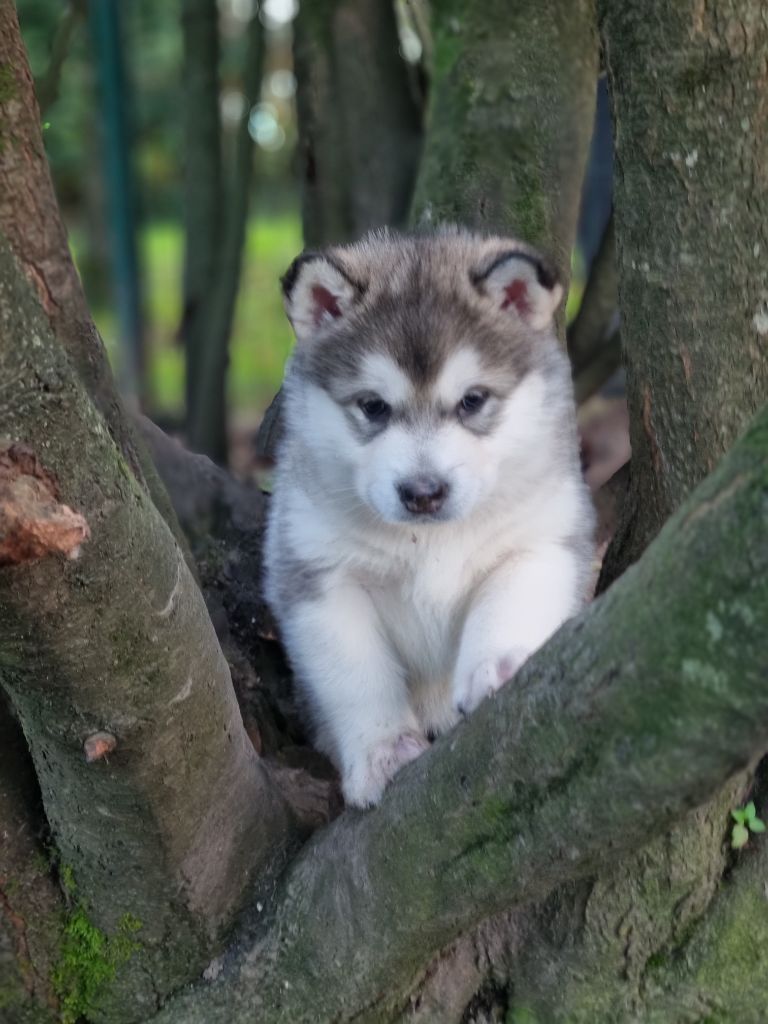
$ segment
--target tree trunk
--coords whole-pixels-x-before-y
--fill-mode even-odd
[[[501,0],[483,4],[433,0],[434,59],[427,137],[411,219],[419,223],[459,222],[485,230],[505,231],[545,250],[554,258],[564,283],[568,281],[583,178],[593,124],[598,66],[598,49],[593,0],[566,0],[546,5],[528,0],[511,4]]]
[[[224,212],[225,220],[220,249],[216,253],[216,273],[208,282],[209,296],[202,315],[203,344],[201,348],[192,406],[188,410],[188,438],[192,449],[206,454],[219,464],[226,465],[228,458],[228,444],[226,398],[229,345],[239,285],[253,178],[254,148],[249,129],[250,112],[260,97],[264,59],[264,31],[257,6],[248,26],[243,79],[244,104],[236,139],[234,158],[229,181],[229,201]]]
[[[1,501],[5,541],[0,556],[0,680],[20,720],[34,760],[45,808],[75,910],[117,941],[126,926],[137,924],[136,953],[124,966],[110,996],[110,1020],[145,1020],[163,995],[198,971],[237,911],[253,871],[277,866],[290,831],[289,815],[243,730],[229,675],[201,595],[169,530],[131,473],[54,339],[10,252],[0,251],[0,318],[4,325],[0,356],[0,379],[9,382],[2,431],[14,444],[5,446]],[[77,974],[59,995],[77,999],[83,979]]]
[[[631,423],[632,471],[625,520],[604,565],[603,587],[636,558],[685,494],[711,470],[765,399],[768,388],[768,122],[767,15],[761,0],[729,0],[718,4],[693,0],[677,3],[614,3],[604,0],[602,14],[616,136],[615,209],[622,320],[622,340]]]
[[[86,12],[84,0],[69,0],[59,17],[55,32],[51,42],[49,61],[45,72],[35,83],[35,91],[42,117],[44,116],[58,99],[62,70],[69,52],[71,42],[79,21],[83,19]]]
[[[421,109],[400,50],[393,0],[325,0],[301,5],[295,24],[294,60],[298,82],[297,101],[299,122],[304,240],[308,247],[354,240],[369,229],[386,225],[399,226],[406,221],[421,144]]]
[[[219,269],[222,219],[224,209],[219,78],[219,45],[218,6],[215,0],[183,0],[182,21],[184,44],[184,221],[185,255],[183,289],[183,309],[181,329],[186,357],[186,411],[190,417],[201,375],[200,365],[207,338],[206,312],[212,284]]]

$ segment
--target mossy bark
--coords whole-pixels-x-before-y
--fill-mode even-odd
[[[636,938],[639,950],[667,930],[668,894],[657,870],[638,875],[633,894],[642,906],[634,915],[620,860],[642,847],[640,856],[662,861],[677,903],[678,940],[701,912],[697,829],[707,831],[721,857],[708,883],[712,892],[720,875],[729,822],[728,802],[768,740],[765,644],[755,625],[768,617],[768,556],[763,521],[768,492],[768,407],[723,463],[670,521],[639,563],[577,619],[566,624],[510,685],[398,776],[376,813],[345,815],[302,851],[263,910],[263,930],[218,984],[173,1001],[156,1019],[163,1024],[269,1021],[393,1020],[408,1004],[408,994],[435,953],[488,917],[518,904],[527,920],[525,945],[542,940],[555,898],[562,908],[584,880],[601,873],[602,934],[613,943],[617,926],[622,950]],[[573,973],[527,976],[532,988],[514,988],[509,1006],[543,1020],[632,1020],[632,1007],[621,998],[621,975],[604,998],[594,999],[604,976]],[[696,810],[727,782],[734,788],[722,797],[716,824]],[[673,825],[680,839],[665,851],[647,843]],[[546,934],[552,950],[565,958],[569,937]],[[570,919],[576,936],[583,925],[584,903],[574,902]],[[461,1020],[465,1005],[438,1019]],[[577,965],[588,969],[594,958],[584,956]],[[570,984],[553,989],[553,978]]]
[[[615,124],[615,209],[623,349],[631,423],[632,469],[625,521],[605,562],[603,586],[634,560],[687,493],[711,470],[768,395],[768,12],[760,0],[621,3],[604,0],[600,5]]]
[[[766,294],[766,271],[754,258],[764,235],[766,106],[755,83],[765,82],[766,19],[758,4],[713,5],[701,3],[640,5],[605,2],[601,6],[606,58],[612,89],[616,137],[616,223],[621,287],[622,341],[627,374],[632,434],[631,486],[620,527],[601,576],[602,589],[636,559],[670,514],[732,442],[745,421],[768,396],[768,356],[759,336],[759,307]],[[710,904],[730,866],[722,829],[728,808],[739,802],[750,777],[721,792],[708,806],[605,876],[580,887],[549,906],[549,919],[515,979],[517,999],[549,1021],[651,1020],[657,962],[685,960],[691,936],[710,928]],[[672,975],[665,980],[667,1008],[679,997],[679,1020],[690,1020],[696,992],[689,983],[676,995]],[[710,990],[703,1002],[728,1014],[728,993]],[[741,966],[744,991],[752,991],[751,967]]]
[[[434,50],[427,134],[412,214],[414,223],[458,222],[489,231],[505,232],[541,247],[554,258],[564,281],[568,282],[582,183],[593,123],[598,67],[598,45],[593,0],[569,0],[548,5],[528,0],[521,2],[462,3],[457,0],[436,0],[432,3]]]
[[[140,920],[140,951],[123,967],[108,1004],[110,1020],[146,1020],[164,993],[195,975],[236,912],[254,871],[264,882],[264,871],[278,863],[291,832],[290,817],[244,732],[228,671],[200,593],[165,522],[134,477],[60,347],[9,249],[0,248],[0,379],[9,382],[2,395],[2,433],[5,440],[25,443],[60,490],[61,501],[84,517],[91,530],[78,559],[67,560],[55,555],[29,561],[22,552],[15,563],[0,569],[0,681],[21,722],[33,758],[46,813],[60,861],[72,873],[79,900],[96,926],[113,935],[127,912]],[[85,742],[99,732],[114,739],[114,750],[89,763]]]

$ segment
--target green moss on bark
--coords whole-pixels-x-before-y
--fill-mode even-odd
[[[83,907],[78,905],[69,914],[62,931],[61,956],[52,973],[52,981],[59,1000],[61,1024],[76,1024],[82,1018],[89,1018],[114,980],[118,971],[141,947],[135,936],[142,926],[140,920],[127,913],[119,919],[115,933],[110,936],[94,925]]]
[[[411,217],[417,223],[461,222],[478,228],[516,235],[547,250],[555,258],[564,281],[568,281],[583,172],[592,125],[597,71],[597,45],[593,6],[589,0],[544,6],[533,2],[512,5],[499,0],[485,4],[459,4],[452,0],[440,0],[433,4],[434,52],[428,131]]]
[[[17,93],[15,77],[11,68],[6,64],[0,62],[0,105],[4,105],[14,99]]]

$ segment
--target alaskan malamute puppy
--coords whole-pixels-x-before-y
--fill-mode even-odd
[[[447,229],[428,235],[405,238],[383,230],[357,243],[299,255],[283,279],[285,305],[298,341],[284,383],[285,434],[279,452],[266,544],[266,590],[297,678],[317,744],[339,767],[346,802],[361,807],[376,804],[396,771],[427,748],[428,738],[447,730],[514,675],[521,665],[583,603],[593,555],[593,511],[581,476],[569,365],[553,333],[552,319],[563,292],[550,267],[535,251],[515,240]]]

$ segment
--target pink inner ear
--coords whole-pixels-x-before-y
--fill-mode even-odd
[[[316,327],[323,319],[325,314],[330,314],[331,317],[338,318],[342,315],[338,303],[338,297],[323,286],[317,284],[312,287],[312,295],[314,314],[314,320]]]
[[[532,308],[528,296],[528,285],[526,281],[522,279],[515,279],[504,288],[504,299],[501,309],[507,309],[511,304],[515,307],[521,316],[527,317],[531,314]]]

